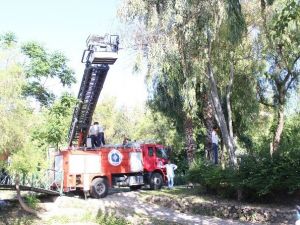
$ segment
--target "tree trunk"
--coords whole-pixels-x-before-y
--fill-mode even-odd
[[[232,117],[231,103],[231,99],[230,99],[232,91],[233,82],[234,76],[234,71],[233,64],[231,61],[230,66],[230,78],[229,83],[227,87],[226,100],[227,109],[228,117],[228,126],[230,138],[233,140],[234,148],[235,150],[235,146],[233,134]]]
[[[33,214],[37,216],[37,212],[29,207],[27,205],[23,200],[21,196],[20,188],[19,173],[18,175],[17,173],[15,182],[16,187],[17,195],[18,200],[23,210],[24,210],[29,213]]]
[[[233,166],[237,166],[237,160],[235,155],[235,151],[234,147],[233,140],[230,136],[228,130],[224,114],[221,106],[219,97],[218,95],[216,83],[213,75],[211,69],[210,63],[209,62],[207,66],[208,68],[208,72],[209,78],[211,85],[211,93],[213,102],[215,109],[216,115],[220,124],[219,124],[224,142],[229,154],[230,162]]]
[[[203,110],[202,115],[203,113],[203,119],[204,125],[206,129],[205,146],[204,145],[205,155],[206,159],[211,160],[212,158],[212,150],[211,135],[214,125],[214,111],[211,97],[209,92],[211,91],[207,90],[206,91],[202,93]]]
[[[281,137],[283,131],[284,125],[284,105],[282,105],[280,104],[278,109],[277,118],[277,125],[275,133],[270,151],[271,156],[277,151],[280,143]]]
[[[211,39],[210,34],[208,29],[207,31],[208,51],[207,72],[207,76],[208,76],[211,87],[211,92],[212,100],[214,107],[217,119],[218,122],[221,130],[223,140],[229,154],[230,164],[234,166],[235,167],[237,167],[237,160],[235,155],[235,151],[234,147],[233,140],[230,136],[228,130],[227,125],[223,111],[218,94],[217,86],[213,73],[211,65]]]
[[[193,123],[191,118],[186,118],[184,126],[185,132],[185,141],[187,157],[189,167],[191,166],[195,156],[196,143],[195,142],[193,132]]]

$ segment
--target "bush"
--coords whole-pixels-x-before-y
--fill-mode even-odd
[[[290,194],[300,189],[300,151],[291,151],[288,153],[280,153],[275,155],[271,158],[269,155],[257,156],[247,156],[242,159],[241,162],[238,173],[238,178],[240,182],[241,187],[246,191],[255,192],[256,197],[262,197],[266,195],[271,195],[275,196],[281,193]]]
[[[34,194],[30,194],[30,195],[25,196],[25,201],[28,205],[29,207],[35,209],[37,208],[37,204],[41,202],[40,201]]]
[[[246,198],[254,200],[262,200],[267,197],[273,197],[281,194],[285,195],[292,194],[300,189],[300,151],[289,150],[289,152],[285,152],[274,155],[272,158],[267,154],[242,156],[239,167],[236,171],[229,167],[223,169],[219,166],[214,165],[209,162],[203,161],[196,162],[188,173],[188,180],[195,183],[199,183],[209,191],[227,197],[232,197],[236,194],[237,190],[242,190]]]
[[[204,161],[200,161],[198,162],[193,164],[192,168],[189,171],[187,176],[187,180],[192,182],[201,184],[202,186],[206,188],[208,192],[213,193],[219,194],[227,197],[231,196],[234,191],[234,186],[236,182],[236,176],[235,171],[229,168],[223,169],[220,167],[211,163],[211,162]]]
[[[182,174],[178,174],[178,175],[176,174],[174,178],[174,184],[177,185],[183,185],[187,184],[187,180],[186,175]]]
[[[129,222],[122,218],[117,217],[112,215],[102,214],[103,213],[98,213],[97,218],[96,216],[96,221],[98,224],[109,225],[128,225],[129,223]]]

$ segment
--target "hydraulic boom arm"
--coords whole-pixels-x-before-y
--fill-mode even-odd
[[[92,117],[101,91],[109,68],[109,64],[114,64],[117,59],[118,55],[117,56],[119,41],[119,37],[116,35],[108,35],[104,36],[92,35],[87,38],[87,48],[84,52],[82,58],[82,63],[85,63],[85,68],[79,92],[78,97],[78,102],[74,110],[72,121],[70,126],[69,135],[69,146],[73,146],[75,141],[77,141],[79,147],[84,145],[92,121]]]

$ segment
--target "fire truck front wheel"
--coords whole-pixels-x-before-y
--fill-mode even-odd
[[[159,173],[154,173],[151,175],[150,182],[150,187],[152,190],[156,190],[161,189],[161,188],[163,184],[163,178],[161,174]]]
[[[106,197],[106,196],[108,192],[108,183],[106,179],[104,178],[97,178],[93,180],[91,186],[91,196],[94,198],[102,198]]]

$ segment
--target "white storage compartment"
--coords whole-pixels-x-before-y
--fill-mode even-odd
[[[103,52],[97,51],[98,52],[93,52],[90,57],[90,62],[93,64],[114,64],[115,62],[118,58],[118,53],[114,52],[104,51]]]

